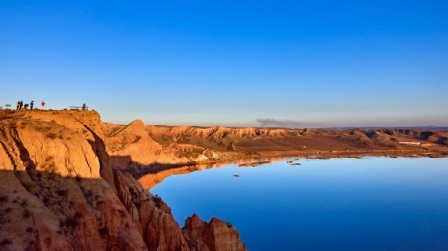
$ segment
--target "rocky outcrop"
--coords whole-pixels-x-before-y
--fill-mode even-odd
[[[103,124],[103,129],[107,136],[105,139],[107,144],[106,150],[112,155],[112,166],[119,167],[125,166],[132,162],[136,162],[145,165],[158,161],[159,162],[170,163],[182,161],[182,159],[177,158],[172,154],[163,150],[163,146],[156,142],[146,133],[144,123],[140,120],[136,120],[125,126],[116,126],[109,124]]]
[[[0,112],[0,250],[183,250],[191,250],[178,224],[174,219],[169,208],[161,199],[149,193],[125,171],[111,168],[109,156],[106,152],[99,115],[92,111],[18,111],[16,112]]]
[[[1,202],[2,218],[0,222],[0,242],[3,243],[1,250],[146,250],[146,246],[129,214],[116,194],[114,187],[109,183],[113,180],[108,158],[101,140],[101,133],[98,114],[92,112],[77,114],[70,112],[24,112],[20,111],[0,120],[0,146]]]
[[[209,223],[202,221],[195,213],[193,216],[188,218],[185,223],[185,226],[182,231],[190,246],[192,247],[191,250],[216,251],[242,251],[246,250],[244,244],[239,241],[239,234],[235,228],[233,228],[231,224],[215,218],[212,218]]]
[[[407,130],[393,129],[348,129],[342,130],[320,129],[257,128],[234,128],[218,126],[212,127],[178,126],[165,126],[143,125],[143,121],[134,121],[126,126],[108,124],[104,125],[106,142],[109,154],[115,159],[114,166],[123,168],[140,169],[145,168],[152,173],[157,172],[157,166],[165,164],[168,169],[172,164],[187,163],[208,163],[246,158],[250,157],[301,156],[330,155],[336,156],[369,155],[392,155],[396,156],[417,155],[425,156],[430,155],[448,155],[447,142],[448,132],[444,131]],[[403,145],[398,142],[417,142],[421,143],[418,147],[410,145]]]
[[[114,180],[118,195],[121,200],[130,213],[133,220],[136,224],[140,226],[139,230],[151,250],[167,251],[172,250],[190,250],[183,236],[179,226],[174,219],[168,206],[163,202],[161,198],[151,195],[128,173],[123,172],[115,168],[114,173],[115,180]]]

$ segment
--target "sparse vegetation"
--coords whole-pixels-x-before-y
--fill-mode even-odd
[[[98,231],[101,236],[104,236],[108,234],[108,230],[107,226],[103,225],[105,226],[99,228]]]
[[[12,244],[12,240],[8,238],[3,239],[0,243],[0,246],[4,246]]]
[[[67,217],[65,220],[65,226],[74,228],[75,227],[77,226],[78,222],[77,223],[77,218],[75,217]]]
[[[91,190],[83,186],[80,186],[80,188],[87,202],[93,209],[98,210],[102,208],[103,206],[103,202],[100,195],[96,194]]]
[[[0,202],[2,202],[3,203],[8,201],[9,197],[7,194],[3,194],[5,195],[1,195],[0,198]]]
[[[63,188],[60,188],[56,190],[56,194],[62,197],[66,197],[68,193],[68,190]]]
[[[136,137],[132,143],[133,144],[134,144],[140,141],[142,137],[140,136],[136,136]]]
[[[42,201],[46,207],[49,207],[50,205],[50,199],[46,197],[42,198]]]
[[[46,237],[44,240],[45,244],[48,246],[50,246],[52,242],[52,239],[50,237]]]
[[[48,134],[47,132],[46,137],[51,139],[55,139],[59,136],[58,135],[52,132],[49,133]]]
[[[27,219],[31,217],[31,211],[27,208],[25,208],[23,212],[23,216],[26,220]]]
[[[125,217],[127,213],[126,211],[122,210],[118,210],[119,213],[122,218],[126,218]]]
[[[28,205],[29,204],[27,199],[25,199],[20,203],[21,207],[27,207]]]

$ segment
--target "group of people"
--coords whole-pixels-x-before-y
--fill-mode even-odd
[[[32,110],[34,107],[34,100],[33,100],[28,104],[24,104],[23,101],[17,101],[16,111],[17,110],[26,109],[30,108]],[[87,104],[83,103],[82,107],[75,106],[71,106],[70,109],[81,109],[84,111],[88,110]],[[43,100],[41,103],[41,110],[44,110],[45,108],[46,103]],[[7,107],[10,107],[12,105],[7,105]],[[0,109],[2,109],[1,106]]]
[[[18,101],[17,103],[16,110],[19,110],[23,108],[26,109],[28,109],[29,106],[31,110],[32,109],[34,108],[34,102],[33,100],[29,103],[31,104],[23,104],[23,101]],[[41,109],[44,109],[45,105],[45,103],[43,100],[41,103]]]

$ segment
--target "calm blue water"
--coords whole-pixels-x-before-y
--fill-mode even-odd
[[[448,159],[365,158],[361,159],[301,160],[302,166],[291,166],[286,161],[250,168],[242,168],[232,165],[222,168],[209,169],[184,175],[170,176],[150,191],[157,194],[165,200],[171,208],[176,220],[183,226],[186,218],[196,212],[203,220],[209,221],[211,217],[216,217],[232,223],[240,231],[242,240],[251,251],[276,250],[448,250]],[[232,176],[239,173],[239,179]]]

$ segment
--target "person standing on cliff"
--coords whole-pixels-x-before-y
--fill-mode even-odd
[[[34,101],[32,100],[30,103],[30,109],[32,110],[34,105]]]
[[[41,109],[44,110],[45,104],[45,102],[43,100],[41,103]]]
[[[20,101],[17,101],[16,111],[17,110],[19,110],[20,106]]]
[[[19,109],[22,109],[23,105],[23,101],[20,101],[20,104]]]
[[[83,111],[87,110],[86,109],[86,105],[87,104],[83,103],[82,108]]]

